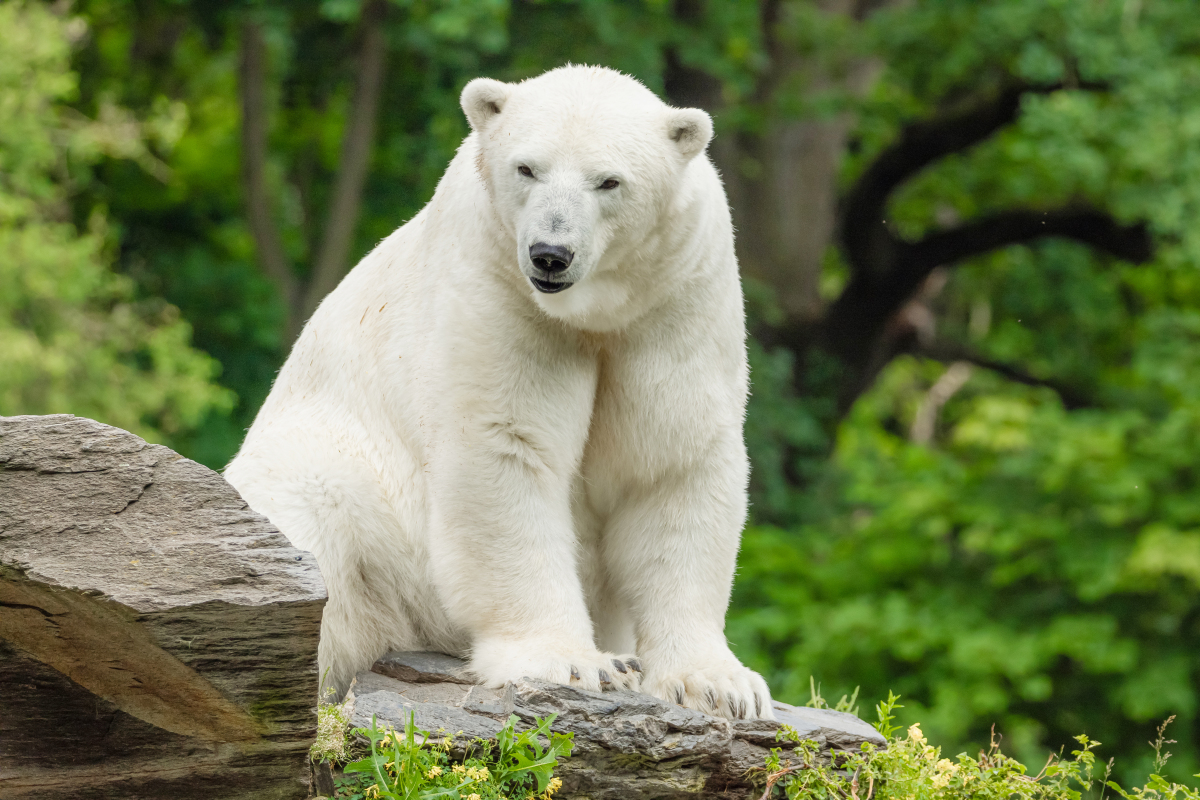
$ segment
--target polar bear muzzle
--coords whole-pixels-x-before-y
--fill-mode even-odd
[[[534,266],[545,274],[545,278],[530,277],[531,282],[537,290],[543,293],[556,293],[571,287],[574,282],[562,282],[553,280],[553,276],[563,273],[568,269],[574,257],[573,253],[565,247],[558,245],[551,245],[544,242],[538,242],[530,246],[530,258]]]

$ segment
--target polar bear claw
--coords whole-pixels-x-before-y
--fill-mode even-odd
[[[562,684],[594,692],[619,690],[639,691],[642,673],[630,664],[640,664],[635,656],[627,655],[620,656],[592,649],[550,652],[538,649],[536,645],[497,643],[478,647],[469,664],[469,670],[483,684],[497,689],[518,678],[528,678]],[[618,663],[624,671],[617,669]]]
[[[677,704],[698,710],[708,714],[733,719],[775,719],[769,690],[762,677],[735,661],[722,661],[716,665],[677,670],[664,675],[647,677],[643,682],[642,691]]]

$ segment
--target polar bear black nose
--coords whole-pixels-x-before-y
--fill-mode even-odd
[[[573,253],[569,251],[565,247],[538,242],[530,246],[530,256],[535,266],[549,273],[558,273],[567,270],[573,259]]]

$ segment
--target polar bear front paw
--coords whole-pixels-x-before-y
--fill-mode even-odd
[[[514,646],[492,646],[482,645],[475,648],[470,664],[471,672],[486,685],[497,688],[522,678],[533,678],[591,691],[638,690],[641,682],[642,668],[640,660],[635,655],[617,655],[596,650],[567,652],[549,652],[532,648],[526,652]]]
[[[734,661],[707,666],[670,671],[661,674],[652,668],[643,681],[642,691],[667,701],[711,715],[734,719],[774,719],[769,688],[761,675]]]

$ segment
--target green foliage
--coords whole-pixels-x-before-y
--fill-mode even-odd
[[[410,714],[402,734],[390,729],[379,729],[374,718],[370,727],[352,730],[370,742],[370,755],[344,766],[345,773],[358,773],[358,779],[343,783],[337,796],[355,800],[363,798],[388,798],[392,800],[496,800],[500,798],[550,798],[563,784],[552,775],[559,758],[569,757],[573,746],[573,735],[552,733],[549,729],[557,715],[535,720],[534,726],[520,733],[516,732],[517,716],[511,715],[493,742],[476,740],[468,746],[467,756],[462,763],[451,763],[452,736],[435,743],[431,733],[416,728],[414,715]],[[546,737],[549,746],[543,747],[540,737]]]
[[[1082,729],[1127,753],[1144,740],[1149,721],[1175,712],[1186,722],[1181,769],[1195,772],[1195,675],[1197,583],[1197,509],[1192,442],[1200,440],[1200,410],[1194,400],[1154,412],[1127,408],[1065,412],[1050,392],[1008,385],[987,373],[978,372],[945,409],[941,439],[934,448],[913,443],[906,436],[914,411],[941,367],[904,359],[891,368],[843,426],[831,476],[842,506],[825,518],[785,528],[758,526],[747,531],[730,631],[742,654],[765,670],[780,699],[796,701],[805,688],[795,676],[814,673],[836,689],[894,684],[909,698],[907,719],[922,718],[945,740],[979,743],[997,722],[1020,757],[1032,759],[1045,741],[1061,741],[1070,729]]]
[[[777,741],[789,741],[795,746],[785,758],[783,748],[773,748],[765,766],[766,797],[783,796],[790,800],[824,800],[828,798],[876,798],[880,800],[929,800],[952,797],[967,800],[1078,800],[1085,795],[1102,798],[1108,788],[1127,800],[1200,800],[1200,790],[1170,781],[1160,775],[1166,760],[1164,732],[1171,719],[1159,727],[1157,740],[1151,743],[1155,751],[1154,771],[1143,786],[1127,792],[1111,779],[1112,760],[1101,769],[1094,752],[1101,744],[1082,735],[1074,738],[1078,745],[1067,758],[1052,754],[1038,773],[1030,776],[1024,764],[1002,753],[995,736],[976,758],[960,753],[956,759],[941,758],[941,750],[929,744],[918,723],[909,727],[905,735],[896,735],[890,713],[898,698],[890,694],[887,702],[880,705],[877,727],[889,741],[883,750],[865,742],[859,753],[837,754],[833,763],[820,759],[818,743],[804,740],[786,724],[777,734]]]
[[[98,121],[85,118],[63,106],[76,92],[76,77],[69,67],[70,42],[84,32],[81,20],[58,17],[41,4],[8,2],[0,7],[0,177],[0,414],[69,412],[92,417],[156,440],[183,432],[210,412],[227,409],[230,398],[212,382],[220,368],[213,358],[190,347],[191,328],[174,307],[157,298],[137,299],[131,279],[113,273],[105,213],[98,207],[86,214],[82,232],[71,220],[73,190],[87,178],[87,167],[104,154],[155,165],[145,146],[146,129],[119,109],[108,105]]]
[[[889,690],[887,700],[881,700],[876,707],[878,720],[875,725],[878,731],[887,739],[891,739],[899,726],[893,724],[895,719],[894,710],[904,707],[898,703],[899,697]]]

